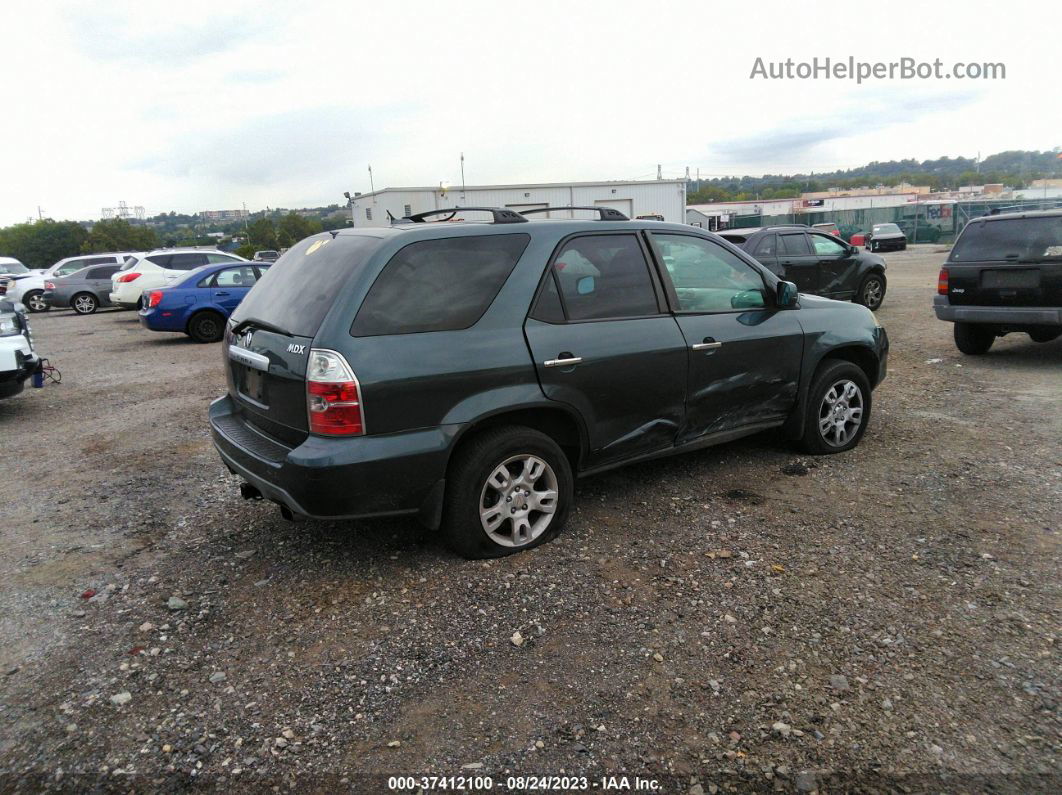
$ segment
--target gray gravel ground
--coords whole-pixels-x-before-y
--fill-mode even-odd
[[[0,791],[215,788],[386,791],[387,781],[369,774],[490,775],[501,792],[507,775],[563,774],[580,776],[640,775],[657,779],[664,791],[769,790],[1056,791],[1061,787],[1059,518],[1062,514],[1062,340],[1040,345],[1013,334],[980,359],[961,356],[929,307],[942,254],[931,246],[889,255],[889,292],[879,316],[893,342],[889,377],[876,393],[872,425],[859,449],[838,457],[805,459],[769,435],[583,480],[568,529],[553,544],[504,560],[471,563],[453,557],[429,533],[406,521],[288,524],[271,506],[243,502],[210,446],[205,417],[208,402],[225,389],[218,348],[141,330],[133,313],[34,315],[39,347],[63,372],[63,383],[0,402],[5,497],[0,551]]]

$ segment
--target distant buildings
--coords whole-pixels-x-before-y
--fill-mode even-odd
[[[234,221],[246,219],[251,214],[245,209],[237,209],[233,210],[214,210],[200,211],[198,214],[201,219],[208,221]]]

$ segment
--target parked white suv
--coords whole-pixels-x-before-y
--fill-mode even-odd
[[[111,302],[119,306],[132,309],[141,307],[141,298],[144,291],[167,286],[172,280],[201,265],[248,261],[238,256],[213,249],[160,249],[140,255],[126,263],[112,278]]]
[[[7,286],[6,297],[11,300],[23,303],[31,312],[46,312],[50,307],[43,299],[46,280],[68,276],[81,269],[93,265],[111,265],[124,263],[128,257],[137,256],[143,252],[108,252],[64,258],[60,260],[44,271],[34,272],[12,279]]]

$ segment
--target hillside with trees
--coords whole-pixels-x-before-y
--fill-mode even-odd
[[[821,173],[712,178],[689,182],[688,203],[693,204],[726,201],[781,199],[798,197],[801,193],[864,187],[892,186],[904,183],[930,186],[934,191],[949,190],[965,185],[1000,183],[1016,188],[1026,187],[1034,179],[1062,177],[1062,149],[1050,151],[1007,151],[987,156],[979,162],[970,158],[945,156],[934,160],[919,161],[912,159],[889,161],[874,161],[858,168]]]

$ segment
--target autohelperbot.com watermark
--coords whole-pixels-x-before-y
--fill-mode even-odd
[[[809,60],[767,60],[760,56],[755,59],[750,74],[750,79],[777,80],[853,80],[858,84],[873,80],[949,80],[1006,80],[1006,64],[999,62],[946,62],[939,58],[931,60],[921,60],[911,57],[904,57],[891,61],[861,61],[852,56],[838,59],[816,56]]]

